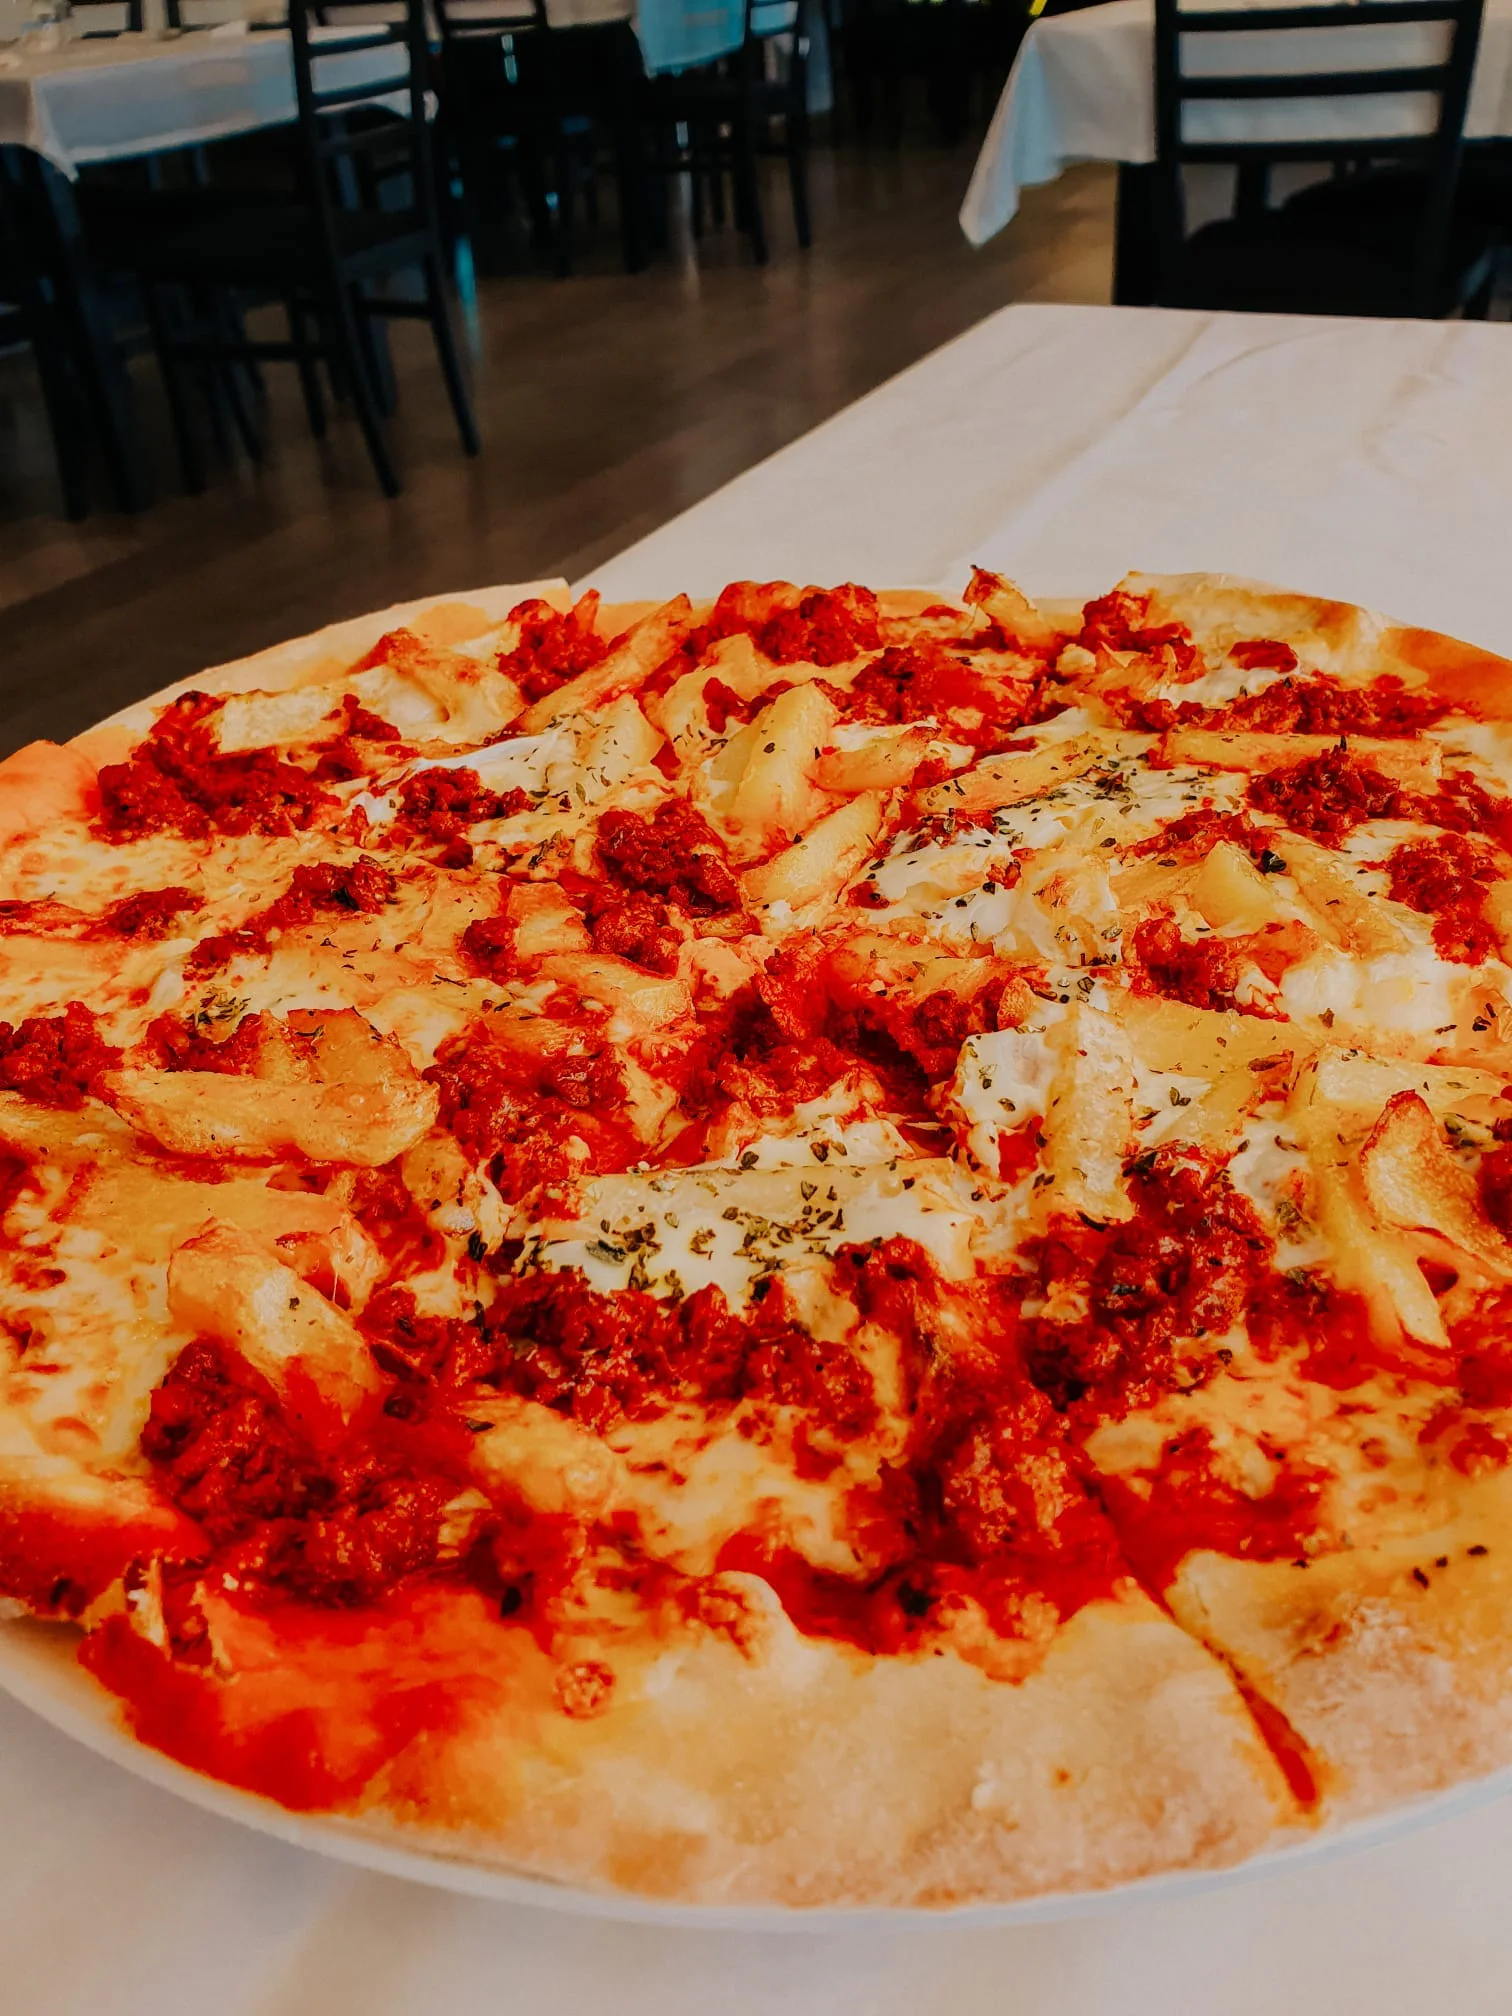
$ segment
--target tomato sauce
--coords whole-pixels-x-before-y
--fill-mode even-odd
[[[1433,942],[1444,959],[1472,965],[1500,956],[1500,939],[1482,913],[1487,886],[1501,877],[1505,869],[1488,848],[1455,831],[1398,845],[1387,859],[1389,897],[1434,918]]]
[[[601,636],[597,630],[598,595],[589,593],[565,613],[541,599],[528,600],[511,611],[509,621],[519,624],[520,636],[515,648],[497,655],[496,668],[518,684],[527,702],[539,701],[602,661],[611,648],[611,641]]]
[[[1316,1526],[1329,1473],[1291,1458],[1281,1466],[1271,1487],[1257,1496],[1223,1481],[1215,1470],[1211,1435],[1206,1428],[1193,1428],[1166,1447],[1158,1471],[1135,1478],[1102,1477],[1097,1485],[1127,1556],[1147,1589],[1168,1590],[1184,1558],[1193,1551],[1212,1551],[1240,1561],[1303,1559]]]
[[[203,898],[181,885],[139,893],[121,899],[109,906],[100,918],[99,929],[102,934],[133,941],[157,941],[177,934],[179,918],[202,908]]]
[[[277,1597],[215,1594],[207,1629],[226,1645],[234,1676],[224,1680],[207,1660],[184,1661],[137,1633],[124,1615],[108,1618],[81,1644],[80,1662],[127,1703],[134,1729],[143,1741],[191,1767],[300,1811],[326,1810],[348,1802],[411,1744],[452,1728],[470,1711],[504,1694],[513,1662],[511,1643],[480,1593],[410,1586],[371,1609],[344,1611]]]
[[[385,744],[382,760],[393,761],[405,752],[399,733],[393,725],[361,705],[353,694],[343,696],[338,725],[329,735],[311,746],[316,759],[313,775],[324,782],[344,782],[370,775],[377,766],[377,753],[361,744]]]
[[[1409,687],[1392,675],[1363,686],[1350,686],[1324,675],[1285,677],[1252,694],[1243,695],[1214,708],[1194,701],[1140,700],[1130,695],[1119,696],[1120,709],[1128,725],[1156,733],[1193,726],[1212,731],[1396,738],[1414,736],[1449,712],[1448,703]],[[1284,643],[1259,639],[1250,645],[1236,644],[1228,655],[1245,669],[1296,670],[1296,654]]]
[[[1251,964],[1274,984],[1316,946],[1316,939],[1303,925],[1275,922],[1256,932],[1230,937],[1207,936],[1187,941],[1173,917],[1158,913],[1142,921],[1134,930],[1125,959],[1135,986],[1194,1007],[1264,1016],[1272,1012],[1260,1000],[1239,1001],[1236,992]]]
[[[624,1109],[624,1076],[618,1055],[596,1029],[583,1031],[583,1048],[571,1048],[572,1031],[565,1026],[561,1047],[521,1053],[493,1039],[485,1022],[446,1043],[425,1075],[441,1094],[440,1118],[463,1146],[489,1159],[490,1174],[507,1202],[519,1201],[541,1188],[554,1197],[567,1196],[578,1176],[621,1171],[642,1158],[642,1147],[631,1126],[615,1116]]]
[[[216,748],[209,724],[224,702],[193,692],[171,703],[125,762],[101,767],[98,778],[100,809],[95,830],[105,840],[119,844],[164,831],[201,839],[211,834],[280,836],[306,830],[336,802],[317,780],[269,747],[222,755]]]
[[[288,888],[272,904],[229,933],[212,935],[200,941],[186,964],[190,971],[210,971],[242,953],[264,953],[282,932],[307,926],[323,917],[363,914],[377,915],[393,900],[397,886],[393,873],[365,854],[354,863],[322,862],[297,866]]]
[[[357,1603],[376,1599],[397,1582],[437,1563],[444,1507],[467,1483],[468,1436],[460,1426],[427,1417],[401,1418],[376,1409],[332,1450],[319,1447],[293,1425],[265,1382],[239,1355],[201,1338],[184,1349],[154,1393],[141,1444],[165,1493],[210,1538],[219,1569],[322,1602]]]
[[[1358,825],[1377,818],[1411,816],[1402,809],[1409,796],[1396,784],[1343,747],[1297,764],[1265,772],[1249,781],[1246,794],[1249,803],[1294,831],[1315,838],[1328,847],[1338,847],[1343,837]]]
[[[74,1111],[80,1108],[101,1073],[119,1066],[123,1052],[100,1037],[95,1012],[80,1002],[71,1002],[58,1017],[27,1017],[17,1026],[0,1020],[0,1084],[37,1103]]]
[[[1271,847],[1272,832],[1256,827],[1245,814],[1204,806],[1167,821],[1158,832],[1135,844],[1127,851],[1135,858],[1156,858],[1166,865],[1193,865],[1205,860],[1214,847],[1223,840],[1240,848],[1265,872],[1281,872],[1285,865]]]
[[[60,1499],[50,1503],[44,1493],[28,1493],[18,1502],[0,1492],[0,1595],[20,1602],[38,1614],[76,1618],[125,1574],[134,1561],[155,1555],[192,1558],[203,1551],[203,1540],[192,1524],[169,1506],[156,1502],[141,1485],[115,1478],[108,1483],[109,1499],[91,1508]]]
[[[419,843],[441,845],[443,865],[470,866],[473,853],[464,836],[473,824],[510,817],[530,809],[533,801],[525,791],[517,787],[501,794],[484,785],[477,772],[469,767],[431,767],[411,773],[399,786],[399,805],[389,836],[391,844]]]
[[[1207,667],[1187,625],[1177,622],[1157,626],[1149,623],[1149,596],[1116,590],[1085,605],[1081,630],[1076,641],[1085,649],[1096,651],[1133,652],[1163,660],[1167,677],[1185,682],[1203,676]]]
[[[890,647],[860,671],[848,690],[830,689],[845,716],[861,722],[902,724],[929,718],[939,721],[944,734],[983,753],[1001,751],[1024,725],[1059,710],[1058,698],[1046,706],[1043,678],[1017,679],[983,673],[937,642],[928,640],[905,647]]]
[[[595,855],[607,875],[621,887],[662,897],[695,915],[710,915],[740,907],[740,885],[728,863],[725,849],[705,819],[686,801],[672,799],[648,816],[615,807],[604,813],[599,821]]]

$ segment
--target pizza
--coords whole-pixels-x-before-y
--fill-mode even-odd
[[[960,597],[736,582],[711,602],[612,607],[553,583],[389,611],[210,673],[63,746],[32,744],[0,765],[0,1581],[10,1633],[50,1629],[135,1739],[210,1778],[384,1839],[605,1891],[717,1904],[957,1906],[1220,1866],[1512,1762],[1512,664],[1345,605],[1211,577],[1132,578],[1083,607],[1042,606],[980,569]]]

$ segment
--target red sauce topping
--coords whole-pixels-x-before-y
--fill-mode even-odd
[[[661,974],[675,973],[683,940],[672,918],[668,902],[643,890],[636,890],[624,895],[594,892],[588,909],[590,934],[595,951],[625,959]]]
[[[343,695],[338,727],[324,740],[313,745],[312,752],[317,754],[314,776],[325,781],[343,782],[370,774],[375,766],[373,753],[358,747],[361,742],[382,742],[393,746],[399,743],[398,731],[388,722],[361,705],[352,694]],[[388,752],[391,757],[399,752],[392,746]]]
[[[467,767],[433,766],[412,773],[399,785],[399,809],[390,836],[401,843],[408,838],[441,845],[449,851],[442,858],[447,865],[469,866],[472,852],[462,836],[476,823],[511,817],[530,808],[533,801],[520,787],[501,794],[484,785],[476,770]]]
[[[141,1484],[116,1477],[94,1505],[82,1504],[64,1496],[50,1502],[44,1488],[13,1497],[0,1490],[0,1593],[43,1615],[76,1617],[129,1571],[135,1561],[156,1555],[192,1557],[204,1547],[194,1528],[171,1508],[155,1500]]]
[[[1442,832],[1428,839],[1405,842],[1394,849],[1387,862],[1390,897],[1434,918],[1433,941],[1442,958],[1459,963],[1476,964],[1500,954],[1500,939],[1482,914],[1486,887],[1505,872],[1490,849],[1457,832]]]
[[[612,642],[600,635],[597,628],[599,596],[591,592],[565,613],[541,599],[527,600],[510,612],[510,620],[520,625],[520,639],[512,651],[499,653],[497,669],[515,681],[529,703],[545,697],[600,662],[609,652]]]
[[[217,1568],[323,1602],[362,1602],[378,1597],[404,1577],[437,1565],[445,1506],[466,1485],[468,1437],[461,1427],[378,1412],[342,1442],[339,1452],[318,1450],[290,1424],[267,1383],[238,1356],[205,1338],[184,1349],[156,1391],[140,1443],[166,1496],[196,1523],[212,1543]]]
[[[1284,673],[1295,671],[1298,664],[1297,654],[1291,646],[1283,641],[1272,639],[1240,640],[1231,646],[1228,655],[1230,660],[1244,670],[1274,670]]]
[[[904,723],[929,718],[939,719],[951,738],[985,752],[1003,750],[1020,727],[1058,709],[1058,701],[1046,708],[1042,679],[1018,680],[982,673],[938,643],[928,640],[904,648],[890,647],[858,673],[848,692],[831,689],[844,714],[855,720],[878,723]]]
[[[179,917],[202,908],[202,897],[187,888],[176,886],[135,894],[113,903],[101,916],[101,931],[130,940],[160,940],[175,934]]]
[[[79,1109],[101,1073],[119,1066],[123,1052],[100,1037],[95,1013],[82,1003],[72,1002],[59,1017],[27,1017],[17,1027],[0,1020],[0,1084],[37,1103],[70,1110]]]
[[[100,813],[96,828],[102,838],[119,844],[159,832],[175,832],[194,839],[216,832],[227,835],[286,835],[307,829],[319,813],[335,803],[319,782],[268,747],[222,755],[217,750],[208,723],[223,702],[192,692],[171,703],[125,763],[103,766],[99,773]]]
[[[808,589],[793,606],[757,621],[751,632],[759,650],[773,662],[839,665],[880,646],[882,642],[878,601],[872,591],[850,583],[831,590]],[[723,592],[711,615],[709,629],[717,636],[750,626],[751,619],[740,599],[741,583]]]
[[[1167,676],[1186,681],[1203,675],[1207,668],[1187,626],[1178,622],[1155,626],[1148,623],[1149,597],[1117,590],[1084,606],[1082,630],[1077,640],[1085,649],[1133,652],[1166,660]]]
[[[541,1188],[554,1197],[568,1189],[576,1176],[621,1171],[642,1157],[642,1148],[632,1129],[616,1116],[624,1105],[624,1077],[618,1055],[594,1028],[578,1029],[581,1048],[574,1048],[574,1028],[563,1023],[561,1045],[525,1052],[494,1041],[485,1023],[445,1044],[425,1076],[438,1086],[441,1096],[440,1118],[462,1145],[490,1158],[490,1173],[507,1201],[516,1201]]]
[[[1349,686],[1323,674],[1303,678],[1284,677],[1252,695],[1244,695],[1213,709],[1193,701],[1139,700],[1124,696],[1121,709],[1128,723],[1154,733],[1187,726],[1223,731],[1390,738],[1413,736],[1448,713],[1448,704],[1429,694],[1409,689],[1395,676],[1385,676],[1365,686]],[[1235,644],[1229,656],[1246,669],[1270,668],[1291,672],[1296,664],[1295,655],[1286,644],[1262,639],[1252,644]]]
[[[723,847],[705,819],[686,801],[670,800],[649,817],[613,807],[600,818],[595,852],[606,873],[623,886],[660,896],[702,916],[740,906],[740,885],[728,865]]]
[[[1253,965],[1273,983],[1317,945],[1314,935],[1298,923],[1273,923],[1256,932],[1230,937],[1206,936],[1191,941],[1184,938],[1176,921],[1169,914],[1157,914],[1143,920],[1134,931],[1126,958],[1135,985],[1194,1007],[1262,1015],[1270,1012],[1262,1001],[1239,1002],[1236,992],[1248,966]]]
[[[763,1409],[800,1408],[806,1428],[842,1441],[867,1433],[878,1415],[871,1377],[847,1347],[818,1342],[797,1323],[781,1280],[767,1276],[745,1312],[732,1312],[718,1288],[703,1288],[679,1304],[630,1289],[606,1296],[591,1289],[573,1272],[506,1278],[482,1323],[496,1356],[494,1383],[562,1410],[601,1433],[620,1420],[659,1415],[680,1400],[693,1400],[716,1414],[748,1401]]]
[[[1245,814],[1205,806],[1167,821],[1160,831],[1129,848],[1130,855],[1141,858],[1155,857],[1170,865],[1191,865],[1202,862],[1220,841],[1227,841],[1245,851],[1266,872],[1280,872],[1283,864],[1271,848],[1272,833],[1254,826]]]
[[[1482,833],[1504,844],[1512,840],[1512,803],[1486,792],[1468,772],[1453,772],[1443,778],[1434,794],[1409,792],[1354,755],[1342,742],[1339,748],[1296,765],[1267,772],[1253,779],[1246,790],[1249,803],[1297,832],[1308,834],[1332,848],[1357,826],[1375,818],[1416,819],[1453,831]]]
[[[187,963],[190,970],[201,971],[217,967],[242,952],[266,952],[277,934],[309,925],[322,915],[379,914],[395,895],[396,879],[392,872],[366,855],[354,862],[301,864],[295,870],[288,888],[267,908],[230,933],[213,935],[200,942]]]
[[[1356,826],[1377,818],[1403,816],[1400,809],[1407,795],[1395,783],[1342,747],[1289,767],[1272,770],[1250,780],[1246,793],[1249,803],[1295,831],[1334,847]]]
[[[293,1810],[323,1810],[346,1803],[415,1741],[451,1727],[468,1705],[498,1688],[502,1630],[479,1594],[411,1585],[374,1608],[349,1613],[276,1598],[218,1593],[213,1601],[217,1634],[231,1646],[232,1678],[164,1651],[136,1632],[127,1616],[110,1616],[80,1646],[81,1663],[128,1703],[133,1725],[142,1740],[202,1772],[266,1796]]]
[[[1076,1322],[1025,1321],[1024,1352],[1034,1380],[1064,1408],[1085,1402],[1085,1424],[1151,1402],[1195,1376],[1179,1348],[1194,1339],[1219,1339],[1234,1327],[1273,1275],[1274,1244],[1252,1205],[1206,1157],[1159,1148],[1133,1165],[1128,1181],[1135,1214],[1127,1221],[1097,1227],[1067,1217],[1026,1254],[1037,1294],[1055,1291],[1057,1301],[1085,1308],[1086,1315]],[[1199,1370],[1210,1371],[1203,1351]]]

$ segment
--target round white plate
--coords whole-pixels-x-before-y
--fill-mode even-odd
[[[377,1871],[450,1890],[584,1915],[682,1927],[788,1931],[829,1930],[859,1921],[996,1925],[1054,1920],[1109,1911],[1255,1879],[1386,1840],[1512,1792],[1512,1767],[1347,1825],[1300,1836],[1230,1868],[1159,1875],[1113,1888],[938,1910],[687,1905],[570,1885],[426,1844],[423,1837],[381,1836],[342,1816],[292,1813],[270,1800],[220,1783],[141,1744],[125,1729],[117,1702],[76,1661],[78,1634],[67,1628],[21,1620],[0,1624],[0,1690],[106,1760],[207,1810],[299,1847]]]

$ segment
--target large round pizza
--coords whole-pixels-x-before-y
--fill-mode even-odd
[[[244,661],[66,745],[34,744],[0,765],[0,1585],[10,1614],[52,1621],[137,1740],[216,1780],[423,1847],[599,1888],[701,1902],[951,1906],[1212,1866],[1512,1763],[1512,664],[1346,606],[1207,577],[1130,580],[1082,608],[1044,607],[981,571],[960,598],[738,582],[711,603],[611,608],[552,589],[417,606]]]

